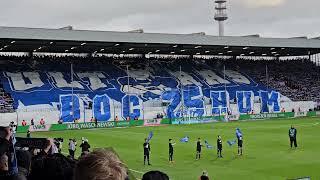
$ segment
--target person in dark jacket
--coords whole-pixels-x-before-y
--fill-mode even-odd
[[[295,126],[291,126],[291,128],[289,129],[289,133],[290,145],[291,149],[294,143],[294,147],[297,148],[297,139],[296,141],[297,132],[296,128],[293,127]]]
[[[31,161],[32,157],[30,152],[21,150],[20,150],[16,151],[16,152],[18,167],[18,174],[12,179],[15,180],[27,180],[30,171],[31,165]]]
[[[222,158],[222,139],[220,135],[219,134],[217,141],[217,150],[218,158]]]
[[[89,144],[87,139],[84,139],[82,142],[82,144],[80,144],[80,148],[82,149],[82,153],[85,153],[83,154],[90,152],[89,148],[90,150],[90,144]]]

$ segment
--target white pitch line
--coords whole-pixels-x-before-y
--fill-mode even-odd
[[[131,169],[128,170],[138,173],[143,174],[145,173],[143,172]]]

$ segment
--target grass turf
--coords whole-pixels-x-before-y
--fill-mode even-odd
[[[75,138],[80,142],[81,137],[86,137],[93,148],[113,147],[128,166],[136,177],[140,178],[144,172],[151,170],[160,170],[167,173],[172,180],[193,180],[198,179],[204,169],[207,171],[211,179],[217,180],[242,179],[244,180],[253,179],[265,180],[263,179],[281,180],[300,177],[309,176],[313,179],[320,179],[320,156],[319,158],[320,148],[319,140],[320,132],[320,118],[300,118],[298,119],[291,119],[259,121],[205,124],[189,125],[176,125],[160,127],[142,127],[126,128],[104,129],[77,130],[54,132],[43,132],[33,133],[31,137],[62,137],[65,139],[63,151],[67,152],[67,144],[69,138]],[[206,140],[215,147],[217,135],[221,135],[223,140],[223,154],[224,158],[218,159],[216,153],[216,149],[208,149],[204,148],[202,152],[201,160],[195,161],[196,140],[199,136],[203,141]],[[244,145],[244,155],[240,157],[237,154],[237,145],[230,147],[226,144],[227,140],[235,139],[235,127],[240,127],[243,133]],[[154,136],[150,143],[151,147],[151,162],[152,166],[143,166],[143,141],[150,131],[154,131]],[[289,146],[288,130],[292,124],[297,128],[298,134],[297,138],[298,144],[298,149],[292,151]],[[176,141],[174,156],[175,164],[168,164],[168,138],[172,138]],[[178,140],[185,136],[189,136],[191,140],[187,143],[182,143]],[[79,147],[76,152],[77,157],[80,153]]]

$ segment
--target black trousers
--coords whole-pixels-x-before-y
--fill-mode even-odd
[[[173,161],[173,151],[169,151],[169,161]]]
[[[150,159],[149,161],[150,158],[149,153],[144,153],[144,165],[147,159],[148,164],[150,164]]]
[[[296,138],[291,138],[290,136],[290,145],[291,149],[294,143],[294,147],[297,147],[297,142]]]
[[[75,151],[70,149],[69,148],[69,153],[70,157],[74,159]]]

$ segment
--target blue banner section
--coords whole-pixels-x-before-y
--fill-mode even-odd
[[[61,95],[60,98],[61,109],[60,112],[60,119],[64,121],[62,122],[72,122],[76,119],[80,119],[80,107],[79,98],[75,95]],[[73,104],[72,102],[73,99]]]
[[[211,91],[210,94],[211,99],[212,103],[212,114],[215,115],[225,114],[228,113],[229,99],[229,95],[227,91]]]
[[[245,114],[250,113],[253,109],[253,101],[254,96],[253,92],[249,91],[244,91],[240,92],[237,92],[237,98],[238,110],[240,114]]]
[[[176,114],[178,110],[178,106],[179,106],[181,100],[181,96],[179,90],[173,90],[169,91],[165,91],[162,95],[162,101],[165,103],[169,103],[169,105],[167,107],[167,116],[170,120],[171,119],[178,117],[178,115]]]
[[[201,87],[189,87],[185,89],[184,88],[183,94],[184,100],[184,104],[189,110],[188,115],[194,117],[203,116],[205,111],[204,110],[204,105],[202,92],[200,88]]]
[[[95,96],[93,100],[93,116],[99,121],[106,121],[110,120],[111,116],[110,109],[110,99],[107,95],[103,95],[99,96],[100,95],[96,96]]]
[[[280,94],[277,92],[271,91],[273,92],[269,93],[266,91],[262,91],[260,92],[261,104],[261,112],[264,113],[280,112]]]
[[[141,114],[141,106],[139,97],[135,95],[127,95],[123,97],[122,102],[122,116],[125,120],[128,117],[130,117],[130,119],[140,118]]]

